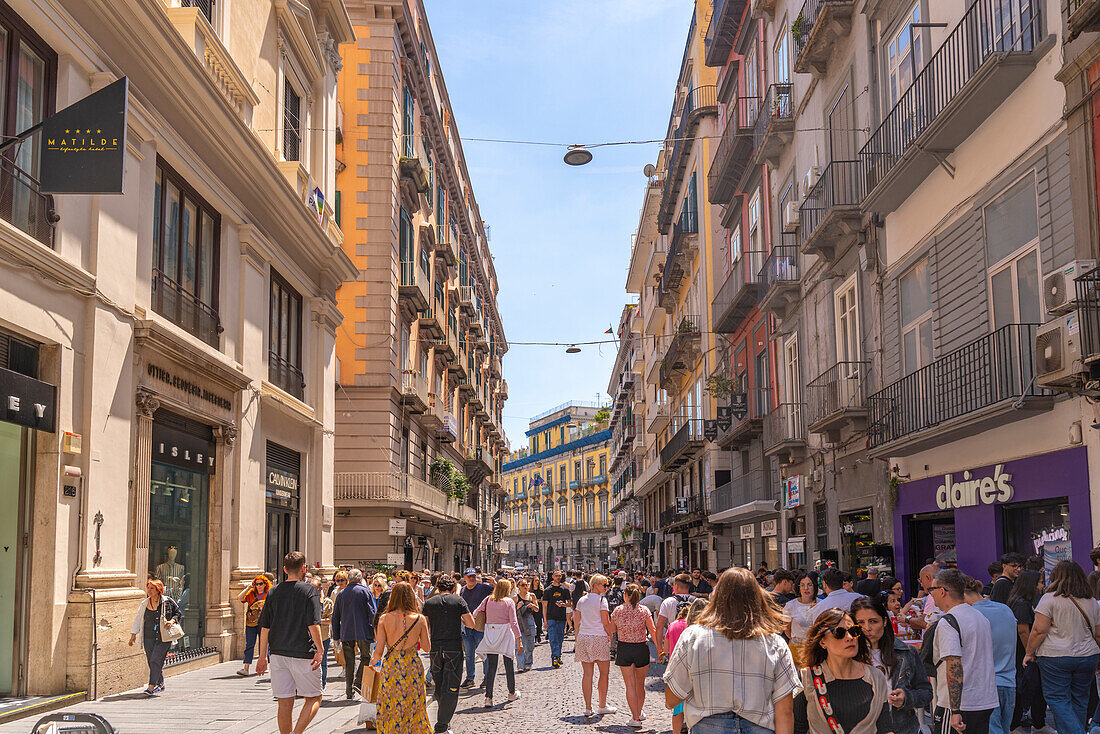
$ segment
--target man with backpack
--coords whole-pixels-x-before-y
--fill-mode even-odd
[[[656,626],[658,654],[663,657],[668,655],[671,651],[665,649],[665,633],[669,625],[678,618],[681,611],[689,607],[694,600],[691,592],[692,578],[687,574],[681,573],[674,578],[672,584],[674,594],[666,599],[661,604]]]
[[[991,714],[999,705],[991,628],[985,616],[965,602],[966,576],[956,569],[946,569],[938,572],[928,590],[935,600],[936,606],[945,613],[925,634],[921,657],[927,660],[926,647],[931,651],[929,671],[935,673],[936,702],[933,732],[948,734],[953,730],[967,734],[988,734]]]

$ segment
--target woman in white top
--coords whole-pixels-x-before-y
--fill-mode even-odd
[[[811,577],[803,575],[798,584],[799,597],[791,600],[784,606],[784,613],[789,619],[786,632],[788,638],[793,649],[799,649],[805,640],[806,634],[812,624],[813,620],[810,614],[817,601],[815,587]]]
[[[591,578],[589,590],[575,605],[573,619],[576,632],[575,659],[582,664],[582,692],[585,703],[584,716],[590,717],[596,714],[614,714],[618,709],[607,704],[607,695],[610,664],[610,636],[614,631],[607,602],[603,596],[607,586],[607,577],[597,574]],[[598,685],[599,705],[594,712],[591,705],[594,667],[598,667],[600,674]]]
[[[1055,565],[1047,591],[1041,598],[1035,610],[1035,618],[1026,648],[1023,665],[1038,664],[1048,705],[1056,720],[1059,734],[1085,734],[1088,714],[1089,686],[1096,684],[1094,674],[1100,654],[1100,607],[1094,601],[1086,576],[1078,564],[1072,561],[1061,561]]]

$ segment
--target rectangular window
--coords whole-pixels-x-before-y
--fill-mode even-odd
[[[1035,177],[1029,173],[984,208],[984,221],[994,329],[1012,323],[1041,323],[1041,307],[1039,295],[1040,276],[1038,258],[1038,220]]]
[[[860,334],[856,276],[854,275],[834,293],[835,306],[837,357],[837,362],[858,362],[861,358]]]
[[[213,24],[214,20],[213,14],[216,0],[183,0],[183,7],[197,7],[209,23]]]
[[[798,343],[797,336],[792,336],[783,344],[784,366],[784,383],[783,388],[784,402],[791,404],[797,404],[801,402],[801,384]]]
[[[288,161],[300,161],[301,125],[301,98],[294,88],[289,78],[285,78],[284,83],[283,136],[283,147],[284,159]]]
[[[217,347],[222,329],[217,311],[220,216],[202,199],[162,160],[158,158],[154,197],[154,251],[152,287],[152,309],[213,347]]]
[[[818,552],[829,549],[827,504],[826,500],[814,503],[814,519],[816,539],[816,549]]]
[[[899,279],[899,294],[901,314],[902,340],[902,356],[904,374],[909,374],[932,362],[932,308],[928,262],[926,257]]]
[[[607,459],[606,455],[601,455],[599,460],[600,462],[599,475],[606,475],[606,469]]]
[[[775,45],[775,54],[774,83],[781,84],[790,83],[789,31],[789,24],[784,23],[779,26],[779,36]]]
[[[270,282],[269,327],[269,381],[300,400],[304,397],[304,377],[301,369],[302,353],[301,331],[302,323],[302,297],[292,288],[273,269]]]
[[[887,107],[892,108],[911,85],[923,66],[923,51],[922,30],[912,26],[916,23],[921,23],[919,2],[905,15],[901,24],[889,38],[886,54],[887,73],[889,81],[886,90],[888,94]]]
[[[563,527],[567,525],[567,508],[565,504],[559,506],[559,526]]]
[[[415,105],[413,96],[411,91],[407,86],[404,87],[403,124],[403,148],[402,155],[407,158],[414,158],[414,123]]]
[[[765,254],[764,250],[765,246],[763,240],[764,234],[761,219],[761,207],[760,192],[756,191],[750,202],[748,211],[749,215],[749,223],[747,247],[749,259],[747,263],[748,267],[746,277],[754,279],[763,267]]]

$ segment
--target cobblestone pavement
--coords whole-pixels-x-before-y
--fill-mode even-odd
[[[181,734],[219,733],[226,734],[272,734],[278,731],[274,723],[275,706],[267,678],[241,678],[234,673],[241,666],[237,660],[166,678],[167,692],[149,699],[139,689],[68,707],[62,710],[94,712],[104,716],[121,734],[144,734],[154,732]],[[506,704],[507,688],[502,664],[498,672],[493,709],[483,709],[484,690],[464,689],[452,725],[455,734],[532,734],[572,730],[606,734],[623,734],[636,731],[627,726],[629,717],[621,674],[616,666],[611,667],[608,700],[620,710],[615,715],[597,716],[586,721],[580,687],[581,666],[573,661],[573,640],[567,639],[564,646],[564,666],[556,671],[550,667],[549,646],[545,641],[536,648],[533,671],[516,675],[520,700]],[[329,681],[320,712],[307,731],[318,734],[347,734],[366,731],[356,721],[360,704],[344,700],[344,681],[342,677]],[[645,708],[649,718],[641,731],[667,733],[671,728],[671,714],[663,707],[663,686],[652,667]],[[39,715],[0,725],[0,734],[28,734]],[[429,719],[435,723],[435,706],[429,696]]]

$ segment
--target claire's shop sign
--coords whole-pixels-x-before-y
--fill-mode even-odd
[[[937,506],[941,509],[950,509],[975,506],[981,504],[1007,503],[1013,499],[1012,474],[1005,470],[1005,464],[997,464],[991,471],[987,468],[964,471],[960,474],[945,474],[943,483],[938,486],[936,494]]]

